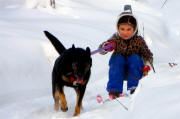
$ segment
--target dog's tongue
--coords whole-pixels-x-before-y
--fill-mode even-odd
[[[83,79],[81,78],[77,78],[77,81],[80,85],[83,81]]]

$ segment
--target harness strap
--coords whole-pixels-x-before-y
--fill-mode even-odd
[[[74,83],[75,79],[74,77],[70,76],[70,78],[66,77],[67,76],[62,75],[62,78],[65,82]]]
[[[74,77],[70,77],[69,80],[70,83],[73,83],[75,81]]]

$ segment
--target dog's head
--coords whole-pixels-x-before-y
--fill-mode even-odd
[[[90,76],[91,70],[92,61],[90,49],[88,46],[85,50],[81,48],[75,48],[74,44],[71,49],[72,51],[73,56],[72,59],[72,72],[74,76],[77,83],[79,84],[86,83],[88,80]]]

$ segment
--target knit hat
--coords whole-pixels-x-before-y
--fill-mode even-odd
[[[132,26],[133,26],[134,30],[134,32],[132,36],[133,37],[136,33],[137,35],[138,29],[138,25],[137,20],[133,14],[132,13],[131,5],[125,5],[124,8],[124,12],[121,13],[118,17],[116,26],[117,28],[117,35],[121,36],[120,35],[119,30],[119,25],[122,24],[128,24]]]

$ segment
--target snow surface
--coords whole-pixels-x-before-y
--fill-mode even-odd
[[[180,1],[174,0],[167,1],[165,5],[162,7],[165,0],[89,0],[56,0],[56,9],[52,9],[49,5],[49,0],[0,0],[0,7],[0,81],[0,119],[62,119],[66,118],[85,119],[115,119],[119,118],[126,119],[180,119],[180,96],[179,92],[180,88],[180,68],[179,64],[180,60],[179,46],[180,42],[180,15],[178,12]],[[76,100],[76,96],[74,90],[70,88],[65,88],[65,92],[69,108],[68,112],[55,112],[53,108],[53,100],[51,90],[51,73],[54,61],[59,56],[43,33],[46,29],[60,39],[67,48],[74,44],[78,47],[86,48],[88,45],[92,50],[96,50],[100,43],[108,39],[116,30],[115,26],[117,16],[122,12],[124,4],[131,4],[134,13],[138,19],[139,23],[139,30],[141,35],[144,35],[146,42],[154,54],[154,66],[157,73],[150,72],[148,76],[142,79],[136,97],[132,99],[123,98],[119,100],[130,109],[127,112],[116,100],[103,104],[98,104],[96,100],[97,94],[101,94],[104,98],[107,97],[106,86],[108,79],[108,63],[111,53],[104,56],[97,54],[92,56],[93,60],[92,73],[83,101],[83,109],[78,117],[72,117]],[[171,67],[167,64],[171,62],[177,63],[178,65]]]

